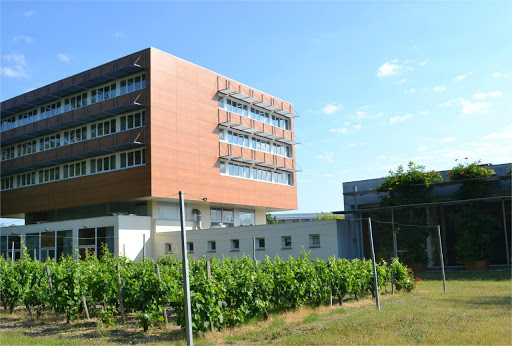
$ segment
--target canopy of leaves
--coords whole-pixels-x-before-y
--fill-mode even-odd
[[[401,164],[395,172],[389,171],[390,175],[386,177],[384,182],[376,189],[379,192],[388,194],[381,199],[381,204],[385,206],[399,205],[432,201],[436,196],[428,196],[428,190],[431,184],[444,181],[442,177],[436,170],[426,171],[424,166],[416,164],[410,161],[406,171]]]
[[[486,165],[480,165],[481,160],[470,163],[469,162],[461,163],[452,168],[448,174],[448,180],[452,181],[473,179],[482,178],[488,177],[496,175],[495,171],[491,169]]]

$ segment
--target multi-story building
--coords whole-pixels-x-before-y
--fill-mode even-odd
[[[1,103],[1,144],[2,152],[1,175],[1,217],[22,217],[27,225],[2,229],[0,250],[4,253],[19,256],[22,240],[26,245],[31,255],[42,259],[71,252],[75,246],[83,256],[87,250],[98,252],[103,242],[116,254],[124,253],[133,258],[141,255],[141,241],[151,244],[155,233],[177,229],[179,225],[178,191],[185,191],[187,227],[191,229],[265,224],[265,212],[297,209],[296,167],[293,105],[157,49],[149,48],[7,100]],[[151,254],[153,246],[148,246],[147,255]]]

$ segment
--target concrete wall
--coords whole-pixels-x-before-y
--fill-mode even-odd
[[[195,230],[187,231],[187,241],[194,243],[194,251],[190,255],[197,258],[204,256],[208,259],[212,257],[240,257],[244,255],[255,256],[257,260],[262,260],[267,256],[274,257],[278,255],[282,258],[297,257],[303,249],[311,252],[311,258],[319,258],[325,260],[331,256],[351,258],[357,257],[357,238],[345,221],[341,220],[319,221],[303,222],[299,224],[280,224],[226,228]],[[173,256],[181,256],[181,235],[179,231],[173,232],[156,232],[154,238],[154,254],[155,258],[166,254],[166,244],[170,244]],[[318,234],[320,238],[320,247],[310,247],[310,234]],[[265,238],[265,248],[253,250],[254,238]],[[282,236],[291,236],[292,248],[282,248]],[[239,240],[239,251],[233,250],[231,242],[234,238]],[[208,241],[215,241],[216,251],[209,251]],[[157,228],[165,226],[163,222],[157,221]]]

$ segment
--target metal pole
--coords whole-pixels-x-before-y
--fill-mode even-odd
[[[123,244],[123,256],[125,256],[126,257],[125,244]]]
[[[397,258],[398,258],[398,252],[397,239],[397,235],[395,231],[394,214],[394,210],[391,210],[392,214],[392,233],[393,243],[394,257]]]
[[[185,214],[184,195],[183,191],[179,191],[180,209],[181,238],[182,242],[182,259],[183,273],[185,314],[186,326],[186,336],[188,345],[193,345],[192,322],[191,304],[190,295],[190,283],[187,252],[186,244],[187,242],[186,236],[185,221]]]
[[[147,235],[143,234],[143,247],[142,251],[143,249],[142,256],[144,262],[145,260],[145,246],[146,240],[145,242],[146,236]]]
[[[253,259],[256,264],[256,250],[255,252],[256,247],[255,243],[256,243],[255,237],[253,237]]]
[[[445,271],[444,264],[443,251],[441,237],[440,225],[437,225],[438,235],[439,243],[439,247],[441,266],[442,273],[443,285],[444,293],[446,293],[446,286]]]
[[[15,257],[14,254],[15,244],[16,243],[12,242],[12,248],[11,259],[13,262]]]
[[[507,227],[506,216],[505,207],[505,203],[503,199],[502,201],[502,206],[503,220],[504,230],[505,240],[506,256],[506,260],[508,265],[510,265],[510,260],[509,245]]]
[[[372,228],[371,223],[371,219],[369,216],[368,220],[369,228],[369,234],[371,247],[371,251],[373,267],[374,278],[374,282],[376,297],[376,301],[377,309],[380,310],[380,303],[378,285],[377,275],[375,257],[374,246],[373,241]]]

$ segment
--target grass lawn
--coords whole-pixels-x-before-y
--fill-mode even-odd
[[[195,340],[197,345],[214,344],[262,344],[271,343],[300,345],[345,344],[459,344],[512,345],[512,295],[511,274],[509,270],[482,272],[447,272],[447,293],[444,294],[439,272],[419,274],[421,279],[412,293],[382,294],[381,310],[377,311],[373,300],[348,301],[341,307],[302,308],[292,312],[271,315],[268,321],[254,320],[243,326],[224,330]],[[46,333],[38,321],[9,323],[9,315],[2,312],[1,345],[54,345],[140,343],[158,344],[171,343],[185,344],[182,333],[177,328],[165,330],[154,328],[146,336],[133,324],[126,327],[98,328],[94,322],[76,322],[67,327],[64,323],[45,325],[54,332]],[[37,330],[41,330],[43,336],[38,336]]]

